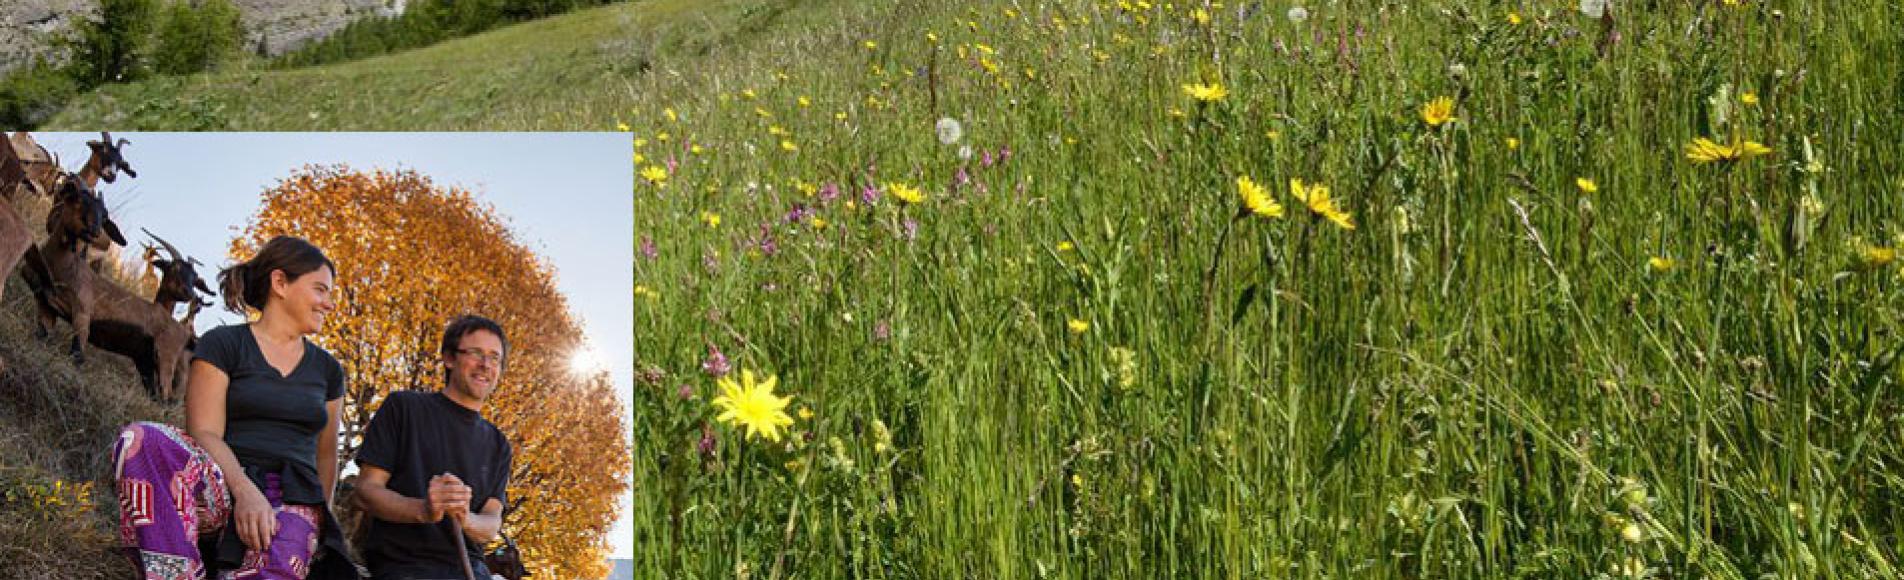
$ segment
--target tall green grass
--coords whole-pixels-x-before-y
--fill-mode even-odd
[[[1619,2],[1610,28],[1566,2],[1428,1],[1313,4],[1297,23],[1287,2],[1203,4],[1151,2],[649,2],[582,12],[391,57],[307,70],[137,85],[68,110],[63,123],[177,124],[125,104],[144,98],[215,104],[223,128],[627,128],[639,138],[635,168],[667,175],[636,187],[636,559],[638,574],[677,577],[1081,578],[1086,577],[1894,577],[1900,550],[1899,295],[1904,179],[1904,7],[1877,1]],[[713,345],[741,368],[774,375],[802,418],[789,442],[767,443],[713,420],[717,381],[701,369]],[[1769,145],[1773,154],[1729,164],[1694,165],[1682,151],[1694,138],[1739,136]],[[1350,232],[1318,219],[1288,194],[1290,178],[1328,185],[1358,226]],[[1288,215],[1237,220],[1236,177],[1267,185]],[[1429,129],[1417,110],[1443,94],[1457,100],[1454,124]],[[1200,105],[1181,87],[1220,81],[1229,97]],[[883,193],[890,182],[922,188],[927,201],[909,206]],[[933,123],[948,116],[964,125],[958,144],[938,143]]]
[[[1877,255],[1899,244],[1900,110],[1899,8],[1878,3],[1674,2],[1617,12],[1611,28],[1557,3],[1355,3],[1310,7],[1307,21],[1291,22],[1286,2],[1211,5],[1201,25],[1189,5],[1065,2],[1034,5],[910,2],[845,12],[839,25],[634,83],[632,111],[615,116],[648,142],[638,168],[679,162],[663,183],[638,187],[637,233],[657,254],[636,260],[638,360],[652,384],[638,391],[638,560],[647,572],[681,576],[1056,577],[1888,576],[1899,554],[1898,267]],[[740,366],[779,375],[781,391],[814,413],[791,444],[768,444],[713,421],[714,453],[696,451],[716,382],[699,368],[712,343]],[[1736,135],[1771,146],[1771,156],[1697,166],[1682,151],[1695,137]],[[1350,232],[1313,217],[1287,190],[1289,178],[1329,185],[1358,226]],[[1268,185],[1288,215],[1236,220],[1238,175]],[[846,201],[891,181],[924,188],[925,203]],[[1454,125],[1428,128],[1418,108],[1441,94],[1457,99]],[[1230,96],[1202,105],[1180,86],[1220,81]],[[940,116],[963,122],[964,140],[942,146],[932,132]],[[828,224],[788,222],[798,204]],[[883,451],[875,420],[892,433]]]

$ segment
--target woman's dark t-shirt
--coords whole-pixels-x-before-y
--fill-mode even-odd
[[[285,504],[325,505],[325,497],[316,471],[316,441],[329,418],[326,402],[343,397],[345,373],[338,361],[322,348],[304,340],[304,354],[288,376],[270,365],[247,324],[219,326],[200,337],[193,357],[215,366],[227,375],[225,441],[258,489],[265,490],[265,473],[278,473]]]
[[[475,411],[458,404],[439,392],[394,391],[384,400],[367,427],[356,460],[360,466],[374,466],[390,472],[387,489],[410,498],[426,498],[429,479],[446,471],[455,475],[473,490],[469,510],[478,513],[491,497],[507,507],[506,490],[512,457],[511,447],[501,431]],[[455,550],[454,520],[447,517],[435,524],[413,524],[389,522],[372,517],[365,542],[365,563],[376,577],[446,578],[463,576],[459,557],[468,559],[480,577],[483,572],[479,546],[466,542],[462,550]]]

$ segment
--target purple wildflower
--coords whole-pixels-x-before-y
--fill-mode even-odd
[[[709,343],[707,359],[702,363],[702,370],[709,375],[716,378],[724,377],[732,369],[729,360],[716,345]]]

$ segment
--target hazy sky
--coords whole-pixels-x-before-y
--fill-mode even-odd
[[[632,405],[632,167],[629,161],[630,135],[616,133],[115,133],[112,137],[130,139],[122,152],[139,176],[100,186],[112,214],[133,247],[125,252],[135,256],[143,237],[138,228],[146,227],[208,266],[200,271],[215,288],[215,270],[231,263],[224,250],[256,211],[260,192],[304,165],[344,163],[355,169],[413,169],[439,185],[464,187],[503,216],[518,239],[555,266],[557,284],[613,378],[624,405]],[[67,169],[76,171],[89,153],[84,141],[99,138],[97,133],[35,133],[36,141],[58,155]],[[631,497],[624,497],[621,516],[610,537],[611,557],[632,556]],[[204,310],[196,321],[200,331],[239,321],[241,317],[217,307]]]

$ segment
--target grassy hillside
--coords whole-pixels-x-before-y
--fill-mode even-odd
[[[166,78],[107,87],[83,97],[47,124],[47,131],[63,127],[133,127],[187,130],[388,130],[392,131],[613,129],[613,112],[645,97],[631,84],[654,75],[694,72],[673,67],[705,61],[706,55],[755,47],[763,36],[795,33],[828,20],[843,0],[762,3],[733,0],[656,0],[648,2],[607,6],[515,26],[422,49],[360,61],[292,70],[245,70]]]
[[[304,71],[210,76],[121,87],[68,110],[63,127],[627,129],[637,134],[637,228],[636,575],[847,577],[1892,577],[1904,545],[1904,400],[1898,367],[1904,205],[1904,6],[1879,1],[1620,2],[1611,20],[1582,15],[1577,1],[1274,3],[1068,2],[649,2],[570,15],[392,57]],[[713,346],[735,369],[775,375],[797,418],[789,440],[770,444],[716,420]],[[1770,151],[1739,160],[1697,163],[1686,152],[1702,136],[1717,141],[1705,154]],[[1245,176],[1283,210],[1274,218],[1244,208]],[[1310,209],[1291,180],[1329,187],[1332,207]],[[1448,96],[1450,122],[1423,108]]]
[[[179,407],[155,403],[148,398],[131,363],[122,357],[90,349],[86,366],[75,368],[66,351],[71,338],[70,326],[61,325],[50,339],[34,338],[36,312],[29,289],[17,275],[8,279],[0,305],[0,423],[0,506],[0,568],[9,578],[60,579],[125,578],[136,573],[117,550],[117,510],[109,455],[119,427],[140,419],[178,424]],[[23,199],[18,205],[30,215],[43,215],[45,204]]]
[[[1663,2],[1600,21],[1567,2],[1414,2],[1169,4],[1131,1],[1026,3],[909,2],[738,58],[712,58],[694,74],[636,84],[637,199],[638,364],[652,386],[638,390],[638,549],[644,573],[679,569],[690,576],[939,577],[1874,577],[1892,575],[1904,544],[1899,319],[1904,117],[1899,6],[1880,2]],[[741,368],[775,375],[795,417],[793,443],[771,444],[714,421],[710,344]],[[1771,149],[1750,159],[1697,163],[1685,150],[1701,137]],[[1243,211],[1240,177],[1283,206],[1280,218]],[[1292,179],[1329,187],[1334,208],[1315,212],[1297,197]],[[962,124],[956,141],[934,130],[941,116]],[[1451,122],[1422,109],[1445,95]]]

